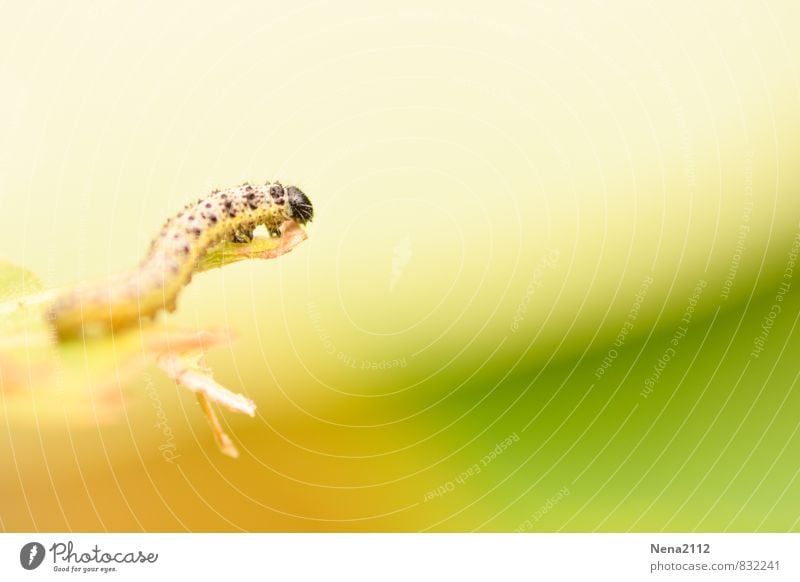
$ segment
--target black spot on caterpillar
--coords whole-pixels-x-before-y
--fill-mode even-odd
[[[58,296],[45,314],[60,339],[80,337],[83,332],[107,331],[135,325],[141,317],[151,317],[163,309],[174,311],[179,291],[191,280],[195,266],[211,247],[224,240],[244,242],[252,240],[254,228],[264,224],[271,236],[280,236],[282,224],[291,220],[303,225],[313,218],[313,208],[305,194],[295,186],[284,187],[277,181],[261,185],[246,184],[223,191],[216,190],[207,197],[187,206],[165,224],[150,246],[149,251],[136,269],[117,277],[76,287]]]

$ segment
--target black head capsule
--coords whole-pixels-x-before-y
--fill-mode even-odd
[[[286,192],[288,199],[288,204],[291,216],[294,220],[300,224],[304,224],[312,220],[313,216],[313,208],[309,199],[300,189],[293,186],[286,187]]]

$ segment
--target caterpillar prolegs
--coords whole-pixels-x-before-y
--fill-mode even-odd
[[[179,292],[191,279],[195,266],[211,247],[222,241],[249,242],[257,225],[264,225],[272,237],[279,237],[286,222],[293,221],[302,225],[313,219],[313,208],[308,198],[300,189],[293,186],[284,187],[278,181],[256,185],[246,184],[230,189],[212,192],[208,197],[199,199],[165,222],[160,232],[151,243],[148,253],[136,269],[113,278],[73,288],[57,297],[46,313],[59,338],[79,337],[83,332],[116,330],[135,325],[141,317],[153,316],[162,309],[173,311]]]

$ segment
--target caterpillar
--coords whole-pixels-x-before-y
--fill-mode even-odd
[[[215,190],[207,197],[187,205],[176,215],[165,222],[160,232],[151,243],[148,252],[136,269],[112,278],[75,287],[57,296],[45,313],[59,339],[68,339],[88,333],[103,333],[136,325],[142,317],[153,317],[161,310],[174,311],[178,294],[191,280],[193,271],[197,263],[211,247],[225,240],[236,242],[250,242],[257,226],[264,225],[271,237],[280,237],[282,225],[291,220],[302,225],[313,219],[313,207],[307,196],[296,186],[282,186],[278,181],[257,185],[245,184],[226,190]]]

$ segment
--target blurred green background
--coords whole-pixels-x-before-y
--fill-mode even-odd
[[[231,3],[14,2],[5,6],[0,31],[0,191],[4,210],[0,254],[57,286],[133,267],[164,219],[190,199],[242,181],[276,179],[302,187],[316,207],[309,240],[279,261],[241,263],[199,276],[184,292],[171,322],[189,329],[232,328],[238,336],[234,346],[207,354],[218,381],[256,400],[257,419],[222,414],[243,455],[237,461],[219,455],[195,399],[152,368],[118,389],[125,397],[116,422],[95,422],[91,411],[74,410],[46,422],[0,405],[0,527],[7,531],[41,530],[176,531],[797,531],[800,518],[797,364],[800,273],[793,264],[800,233],[799,5],[787,1],[648,4],[599,1],[565,4],[407,2],[393,8],[365,2]],[[59,393],[31,384],[37,407],[58,406]],[[178,458],[165,461],[160,418],[167,418]]]

